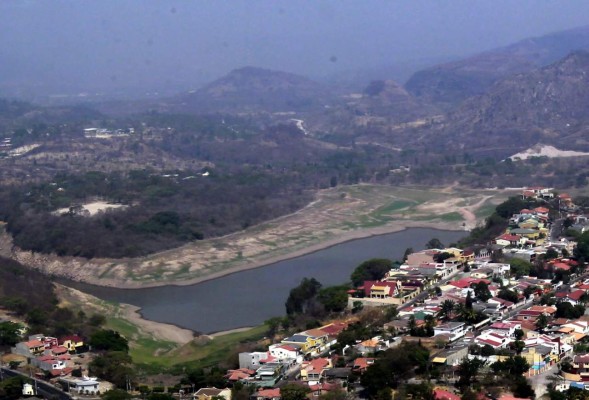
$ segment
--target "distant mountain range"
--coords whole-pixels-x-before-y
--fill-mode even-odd
[[[535,38],[529,38],[508,46],[485,52],[457,61],[438,65],[416,72],[408,81],[405,86],[410,93],[424,100],[449,109],[471,96],[483,94],[496,82],[501,79],[516,74],[532,70],[552,63],[564,57],[572,51],[584,49],[589,49],[589,26],[559,32]]]
[[[485,152],[492,150],[497,153],[506,154],[513,154],[515,149],[521,150],[537,143],[551,144],[563,149],[589,150],[589,144],[589,55],[589,51],[576,51],[556,63],[532,71],[515,75],[497,82],[483,96],[476,96],[466,100],[457,110],[449,114],[441,129],[430,135],[430,139],[438,145],[465,148]]]
[[[304,135],[306,139],[343,147],[366,144],[377,145],[397,151],[404,149],[442,149],[503,158],[540,143],[567,150],[589,150],[589,114],[589,52],[589,26],[526,40],[501,48],[449,63],[441,64],[415,73],[405,86],[384,77],[366,84],[363,90],[350,92],[291,73],[254,67],[237,69],[197,90],[155,101],[123,102],[96,106],[97,110],[105,114],[139,114],[148,111],[165,114],[230,114],[248,117],[251,124],[265,129],[272,126],[296,126],[294,131]],[[101,118],[99,113],[86,109],[56,108],[38,108],[16,102],[0,104],[0,122],[12,119],[42,120],[57,121],[71,112],[82,115],[86,119]]]
[[[209,112],[225,112],[229,113],[244,112],[270,112],[307,111],[322,107],[333,99],[333,94],[328,87],[304,77],[286,72],[253,67],[245,67],[231,71],[225,76],[193,92],[177,96],[169,101],[170,108],[175,111],[204,113]]]

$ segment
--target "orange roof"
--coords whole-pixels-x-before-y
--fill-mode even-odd
[[[274,388],[272,389],[265,389],[259,390],[256,394],[257,397],[262,397],[271,398],[280,397],[280,388]]]
[[[35,340],[37,339],[33,340],[30,341],[26,342],[25,341],[25,345],[30,348],[35,347],[44,347],[44,343],[39,340]]]
[[[356,368],[366,369],[374,360],[374,358],[368,358],[360,357],[355,360],[354,359],[354,363],[353,367]]]
[[[439,389],[435,389],[434,392],[434,398],[437,400],[460,400],[460,397],[456,395],[445,390]]]

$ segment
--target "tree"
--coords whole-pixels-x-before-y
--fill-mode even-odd
[[[23,384],[26,382],[24,378],[20,376],[6,378],[0,382],[0,398],[8,400],[17,399],[21,398]]]
[[[426,249],[442,249],[445,247],[441,241],[437,238],[431,238],[425,245]]]
[[[529,299],[531,295],[535,293],[536,292],[538,288],[535,286],[528,286],[524,289],[523,293],[527,300],[528,299]]]
[[[92,334],[89,343],[95,350],[113,351],[128,352],[129,348],[127,339],[120,335],[117,331],[111,330],[98,330]]]
[[[282,324],[283,318],[279,317],[272,317],[265,321],[264,323],[267,327],[267,335],[272,338],[277,333],[280,328]]]
[[[529,275],[531,270],[532,270],[533,266],[532,264],[524,260],[516,258],[513,258],[509,261],[511,273],[518,279],[524,276]]]
[[[438,315],[439,317],[443,317],[446,319],[450,319],[450,317],[455,308],[455,304],[453,300],[448,299],[443,301],[440,305],[440,312],[439,310]]]
[[[377,359],[366,371],[361,377],[361,383],[364,387],[368,396],[372,399],[377,399],[388,390],[390,397],[390,388],[396,388],[401,381],[409,378],[416,373],[425,372],[429,361],[429,351],[419,344],[413,343],[402,343],[399,347],[385,351],[382,357]]]
[[[518,296],[516,292],[512,290],[505,288],[501,288],[503,289],[500,289],[497,295],[498,298],[509,301],[513,303],[517,303],[518,301]]]
[[[320,289],[318,296],[318,300],[324,307],[327,312],[341,312],[345,310],[347,306],[348,302],[348,296],[347,291],[350,290],[348,286],[343,285],[341,286],[333,286],[325,288]]]
[[[493,347],[487,344],[485,344],[481,349],[481,355],[485,357],[487,357],[491,356],[495,354],[495,351]]]
[[[314,278],[304,278],[299,285],[291,290],[288,298],[285,304],[287,315],[302,314],[308,310],[309,306],[314,299],[322,285]]]
[[[411,247],[405,249],[403,256],[403,262],[406,262],[410,254],[414,253],[414,249]]]
[[[471,292],[469,290],[468,292],[465,301],[465,308],[469,310],[472,310],[473,308],[473,301],[471,296]]]
[[[20,341],[20,330],[23,328],[20,324],[9,321],[0,322],[0,346],[13,346]]]
[[[589,261],[589,232],[584,232],[578,238],[576,247],[574,249],[573,254],[576,259],[581,263]]]
[[[307,385],[303,385],[295,383],[288,383],[280,388],[280,393],[282,400],[307,400],[307,394],[311,392],[311,389]]]
[[[130,356],[126,352],[116,351],[110,351],[94,358],[89,365],[89,370],[91,374],[111,382],[119,388],[126,388],[128,382],[134,379],[135,375],[135,370],[132,366],[132,361]]]
[[[418,384],[409,384],[405,385],[405,392],[407,399],[410,395],[412,399],[428,400],[435,400],[436,398],[434,395],[434,393],[432,385],[425,382]]]
[[[544,259],[547,260],[558,258],[559,256],[558,252],[554,249],[552,248],[548,248],[544,256]]]
[[[566,301],[562,301],[556,305],[557,309],[555,315],[556,318],[562,318],[575,319],[579,318],[583,315],[585,311],[585,307],[579,304],[574,306],[570,303]]]
[[[475,285],[474,290],[474,294],[477,299],[483,302],[485,302],[492,297],[492,295],[488,287],[488,286],[489,285],[482,281],[481,281],[476,284]]]
[[[525,343],[521,340],[517,340],[511,343],[512,347],[516,352],[518,355],[521,354],[521,353],[525,347]]]
[[[540,314],[536,320],[535,322],[535,326],[537,330],[541,333],[543,333],[544,329],[547,327],[548,323],[548,317],[544,314]]]
[[[534,398],[535,394],[535,391],[526,378],[520,375],[516,375],[513,384],[511,388],[514,396],[521,398]]]
[[[416,330],[417,325],[416,324],[415,316],[414,315],[410,315],[408,320],[408,324],[407,326],[411,333],[412,336]]]
[[[436,263],[444,263],[444,261],[453,257],[453,254],[451,253],[445,252],[441,252],[441,253],[434,255],[434,257],[433,258]]]
[[[118,389],[111,389],[103,394],[101,397],[104,400],[128,400],[132,398],[131,394],[129,394],[126,390]]]
[[[387,272],[388,272],[392,269],[393,265],[392,261],[388,259],[381,259],[375,258],[363,262],[352,272],[351,276],[351,280],[355,288],[363,284],[364,281],[373,280],[379,280],[383,278]]]
[[[480,369],[484,366],[485,362],[477,358],[470,360],[465,357],[459,365],[458,368],[458,373],[459,379],[457,383],[457,387],[468,387],[475,381],[477,376]]]
[[[384,315],[387,322],[392,320],[396,318],[398,316],[399,312],[396,305],[390,305],[392,306],[387,306],[384,310]]]

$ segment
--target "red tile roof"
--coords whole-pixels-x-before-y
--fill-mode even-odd
[[[510,242],[515,241],[519,241],[521,237],[518,235],[516,235],[504,234],[496,238],[496,240],[505,240]]]
[[[557,269],[561,270],[568,271],[571,269],[571,266],[565,263],[559,262],[553,264],[554,268]]]
[[[467,288],[474,284],[476,284],[480,282],[483,282],[490,285],[491,281],[484,279],[479,279],[468,277],[459,280],[453,281],[448,283],[448,284],[462,289]]]
[[[280,388],[273,388],[271,389],[263,389],[258,391],[255,395],[257,397],[271,398],[275,398],[280,397]]]
[[[395,293],[397,289],[397,285],[396,282],[376,281],[365,281],[363,286],[364,290],[366,296],[370,296],[371,292],[373,286],[382,286],[387,287],[391,289],[391,293]]]
[[[434,396],[435,400],[460,400],[460,397],[454,394],[444,390],[440,389],[435,389],[434,392]]]
[[[73,342],[82,342],[83,344],[83,340],[80,336],[76,335],[67,335],[69,336],[65,336],[59,339],[59,343],[62,343],[68,340],[72,341]]]

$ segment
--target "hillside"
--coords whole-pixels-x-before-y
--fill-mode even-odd
[[[516,75],[498,82],[490,89],[488,94],[469,99],[456,111],[450,114],[441,132],[431,132],[431,140],[437,145],[460,146],[478,151],[492,151],[507,155],[513,154],[515,149],[522,150],[537,143],[552,144],[561,149],[588,150],[589,146],[587,138],[587,125],[589,117],[585,112],[589,106],[589,52],[576,52],[551,65],[531,72]]]
[[[424,100],[449,109],[471,96],[483,94],[497,81],[512,75],[529,71],[553,63],[573,51],[581,49],[589,49],[589,26],[563,31],[539,37],[526,39],[511,45],[481,53],[458,61],[437,65],[417,72],[408,80],[405,86],[410,93]]]
[[[330,91],[323,85],[301,76],[285,72],[252,67],[245,67],[236,70],[196,91],[181,95],[167,101],[164,105],[177,112],[208,113],[214,112],[245,113],[265,111],[270,112],[304,111],[323,106],[331,97]]]

